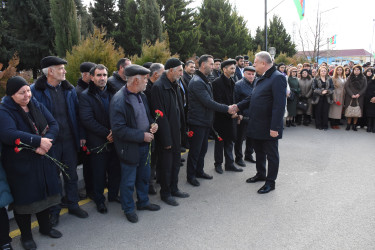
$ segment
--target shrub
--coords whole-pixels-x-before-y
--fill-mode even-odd
[[[148,41],[142,45],[142,52],[140,58],[136,55],[132,57],[131,58],[132,63],[140,65],[142,65],[147,62],[155,62],[165,64],[166,61],[171,57],[171,53],[169,49],[168,42],[167,40],[162,41],[156,40],[155,44],[153,46],[150,41]],[[179,56],[176,54],[172,56],[178,58]]]
[[[105,39],[106,31],[95,27],[93,34],[91,34],[79,45],[73,47],[72,52],[67,52],[66,59],[69,62],[66,66],[66,72],[67,70],[66,78],[71,84],[76,85],[77,81],[80,76],[79,66],[83,62],[89,61],[97,64],[101,64],[105,65],[108,69],[108,74],[111,75],[113,71],[117,70],[116,65],[119,59],[124,57],[124,50],[120,47],[116,50],[113,38]]]

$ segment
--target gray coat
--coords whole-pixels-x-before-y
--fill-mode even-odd
[[[312,103],[311,105],[312,100],[312,96],[313,92],[312,88],[313,78],[308,79],[306,78],[302,79],[302,78],[298,80],[299,84],[300,91],[301,91],[300,95],[300,99],[307,99],[308,107],[307,111],[306,112],[307,115],[311,115],[312,113]],[[303,114],[303,111],[299,110],[297,110],[297,114]]]
[[[188,117],[187,124],[192,125],[207,127],[212,127],[213,123],[214,115],[214,111],[224,113],[228,111],[228,105],[218,103],[213,100],[212,86],[204,75],[200,71],[196,71],[196,73],[191,80],[188,87],[189,91],[189,98]]]

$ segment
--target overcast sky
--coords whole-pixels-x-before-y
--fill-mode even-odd
[[[282,3],[268,14],[268,21],[275,14],[281,17],[283,23],[288,33],[294,38],[294,42],[299,46],[298,49],[301,49],[300,45],[299,28],[304,32],[308,30],[308,25],[314,26],[316,23],[317,9],[321,13],[322,29],[324,40],[332,36],[337,35],[337,41],[336,45],[330,45],[329,49],[365,49],[370,52],[375,51],[374,35],[375,17],[375,0],[360,0],[354,1],[344,0],[305,0],[306,5],[304,18],[301,22],[300,20],[293,0],[267,0],[267,7],[268,11],[280,3]],[[264,27],[264,16],[265,0],[230,0],[231,4],[236,7],[240,15],[244,17],[253,37],[258,26]],[[192,7],[200,6],[202,0],[197,0],[192,5]],[[88,5],[91,0],[83,0],[84,4]],[[324,50],[328,47],[324,45]]]

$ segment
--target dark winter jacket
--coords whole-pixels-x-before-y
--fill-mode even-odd
[[[365,95],[365,101],[364,99],[365,104],[366,112],[365,111],[367,117],[375,117],[375,103],[370,102],[370,101],[374,96],[375,98],[375,79],[373,78],[368,84],[367,89]]]
[[[215,101],[222,104],[230,105],[234,104],[234,86],[235,84],[232,78],[227,78],[223,73],[220,77],[215,79],[212,84],[213,88],[213,96]],[[236,129],[237,119],[233,119],[230,114],[226,113],[219,112],[215,112],[214,122],[213,126],[215,130],[224,140],[229,142],[234,140],[236,136]]]
[[[102,100],[99,94],[99,90],[92,81],[90,82],[89,87],[81,93],[80,98],[80,104],[79,109],[80,117],[81,121],[86,133],[87,142],[86,143],[89,148],[94,148],[102,145],[107,142],[107,137],[110,133],[111,125],[110,127],[109,112],[105,108]],[[108,82],[106,86],[106,91],[108,95],[110,101],[116,92],[113,86]],[[109,146],[108,149],[112,149]]]
[[[252,95],[247,98],[238,104],[239,110],[249,109],[249,120],[247,130],[247,137],[260,140],[274,140],[282,138],[283,128],[283,119],[285,111],[287,83],[284,75],[278,71],[274,66],[269,69],[263,75],[256,79]],[[279,137],[270,137],[270,130],[278,131]]]
[[[29,124],[25,122],[18,109],[16,104],[11,97],[5,96],[0,107],[0,139],[3,145],[1,157],[2,162],[14,200],[14,203],[18,205],[26,205],[38,201],[43,200],[50,196],[60,193],[60,187],[58,183],[58,176],[55,163],[48,158],[40,155],[31,150],[23,149],[18,153],[14,151],[16,139],[20,138],[21,142],[29,145],[35,148],[39,148],[42,137],[32,132]],[[44,137],[49,138],[54,140],[58,134],[58,125],[48,110],[33,98],[30,101],[34,102],[35,107],[41,111],[47,121],[49,128]],[[53,146],[48,154],[53,157]]]
[[[207,127],[212,127],[213,123],[214,115],[214,111],[224,113],[228,112],[228,105],[218,103],[213,100],[212,87],[211,83],[207,79],[200,71],[196,71],[196,73],[190,82],[188,87],[189,95],[188,119],[187,124],[192,125]]]
[[[117,91],[122,88],[122,87],[126,85],[127,82],[122,79],[118,73],[119,72],[113,72],[112,76],[108,78],[108,83],[111,83],[112,85],[116,90]]]
[[[114,140],[115,147],[117,154],[121,161],[127,164],[135,165],[139,163],[140,156],[139,155],[139,145],[145,144],[144,139],[144,131],[137,128],[137,124],[134,110],[129,100],[128,94],[124,85],[114,96],[111,101],[110,106],[110,120],[112,132]],[[146,96],[142,93],[140,93],[145,109],[151,125],[153,120],[150,114],[149,107]]]
[[[88,83],[86,83],[86,82],[81,79],[83,78],[79,78],[77,82],[77,84],[75,88],[76,92],[78,96],[79,97],[82,92],[86,89],[88,88]]]
[[[323,84],[321,78],[317,76],[314,80],[312,84],[313,96],[312,100],[312,104],[316,104],[319,102],[320,98],[326,98],[328,103],[331,104],[333,103],[333,95],[334,87],[333,82],[331,77],[327,76],[325,80],[326,84],[325,88],[323,88]],[[327,90],[327,92],[324,96],[322,93],[323,90]]]
[[[172,145],[172,151],[176,152],[180,152],[181,142],[181,132],[185,130],[185,123],[183,107],[182,100],[179,87],[177,82],[170,82],[167,76],[165,71],[160,78],[155,82],[151,90],[152,109],[153,111],[158,110],[163,111],[164,117],[158,118],[157,122],[159,127],[156,136],[157,144],[164,148]]]
[[[69,119],[71,131],[73,132],[77,150],[80,148],[80,139],[85,139],[84,129],[80,126],[79,117],[79,112],[78,108],[79,108],[78,98],[74,87],[66,80],[61,82],[61,86],[64,90],[65,98],[69,115]],[[31,89],[33,97],[36,98],[38,102],[42,103],[49,111],[51,114],[53,111],[53,107],[54,103],[51,98],[47,84],[47,78],[43,75],[42,77],[38,78],[36,82],[31,85]]]
[[[240,80],[235,83],[234,93],[235,99],[235,103],[241,102],[241,101],[245,99],[249,96],[251,96],[254,87],[255,79],[251,84],[244,76],[244,78]],[[246,117],[249,117],[248,109],[245,109],[243,112],[239,112],[239,114],[241,114]],[[243,122],[245,122],[245,120],[240,121]]]
[[[11,194],[10,187],[9,187],[7,179],[6,174],[2,166],[1,161],[0,162],[0,208],[2,208],[8,205],[12,202],[13,202],[13,198]],[[1,151],[1,142],[0,144],[0,153]]]

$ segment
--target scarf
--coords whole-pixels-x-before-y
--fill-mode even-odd
[[[47,132],[49,128],[47,121],[43,114],[34,104],[30,99],[30,102],[28,103],[29,113],[27,113],[18,105],[17,104],[17,108],[25,122],[29,125],[33,133],[34,133],[43,137]]]

